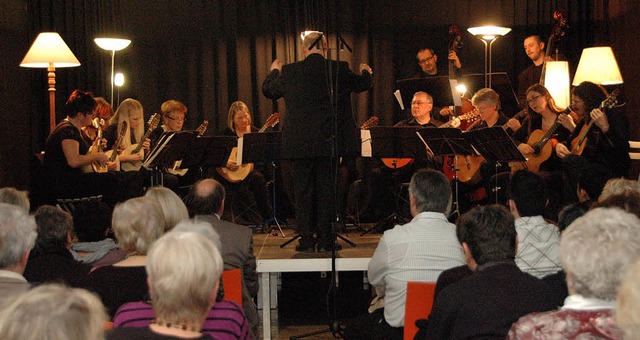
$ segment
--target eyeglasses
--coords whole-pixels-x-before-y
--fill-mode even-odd
[[[531,104],[532,102],[538,100],[541,96],[542,98],[542,95],[538,95],[538,96],[531,97],[531,98],[527,100],[527,104]]]
[[[165,117],[173,121],[184,122],[186,121],[186,117],[180,117],[182,118],[173,117],[168,115],[166,116]]]
[[[430,104],[432,103],[425,101],[412,101],[411,104],[414,105]]]
[[[425,58],[418,61],[419,64],[424,64],[432,60],[435,56],[435,55],[430,56],[432,57]]]

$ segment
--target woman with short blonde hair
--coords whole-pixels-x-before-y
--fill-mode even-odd
[[[165,222],[164,231],[166,232],[170,230],[180,222],[189,219],[189,215],[186,206],[180,197],[170,189],[158,186],[149,188],[145,194],[145,197],[149,197],[155,199],[160,204],[164,217],[164,224]]]

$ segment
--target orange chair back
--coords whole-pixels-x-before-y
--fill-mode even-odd
[[[404,334],[403,339],[408,340],[413,339],[419,328],[415,325],[415,320],[420,319],[427,318],[430,313],[432,308],[435,288],[435,283],[431,282],[415,282],[411,281],[407,283],[407,288],[404,323]]]
[[[238,269],[225,270],[222,274],[222,279],[225,293],[224,300],[227,300],[235,302],[240,306],[242,306],[242,270],[237,268]]]

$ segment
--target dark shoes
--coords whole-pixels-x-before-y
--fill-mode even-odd
[[[306,253],[314,253],[315,251],[315,245],[307,246],[303,246],[305,245],[298,244],[295,248],[295,249],[297,252]]]
[[[319,245],[318,248],[318,252],[330,252],[335,249],[335,251],[338,251],[342,249],[342,247],[339,243],[335,242],[333,245],[333,247],[331,244],[327,245]]]

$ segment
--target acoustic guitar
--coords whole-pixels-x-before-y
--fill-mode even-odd
[[[572,111],[571,107],[567,107],[564,111],[557,115],[555,120],[551,127],[546,132],[541,129],[537,129],[532,132],[526,142],[534,149],[534,153],[529,155],[528,156],[525,162],[510,162],[509,165],[512,173],[522,169],[527,169],[532,172],[537,173],[539,172],[540,166],[544,161],[548,160],[552,153],[554,148],[553,143],[548,143],[552,136],[560,125],[558,118],[559,114],[568,114]]]
[[[215,169],[223,178],[229,182],[234,183],[238,183],[245,179],[254,168],[254,163],[248,163],[246,164],[240,164],[236,170],[232,170],[226,167],[221,167]],[[258,133],[264,132],[268,128],[273,127],[279,122],[280,118],[280,113],[274,112],[276,113],[271,114],[265,123],[260,129]],[[237,146],[232,149],[227,163],[232,162],[237,162]]]
[[[583,126],[580,132],[577,137],[572,140],[571,145],[571,153],[577,155],[581,155],[587,143],[587,135],[591,128],[594,123],[594,119],[590,119],[588,123]],[[609,109],[613,107],[617,104],[617,98],[620,92],[620,89],[615,89],[606,99],[602,101],[599,107],[602,110]]]
[[[177,160],[172,167],[167,169],[167,172],[174,175],[179,176],[183,176],[188,172],[189,168],[180,168],[182,160]],[[205,132],[209,124],[207,120],[204,120],[200,125],[195,131],[197,132],[197,137],[201,137]]]
[[[96,118],[92,120],[92,124],[97,130],[95,139],[88,151],[87,154],[92,154],[103,153],[102,146],[102,131],[101,127],[104,123],[104,119]],[[95,172],[96,173],[104,173],[108,172],[108,165],[101,165],[96,162],[91,163],[82,167],[82,171],[85,173]]]
[[[116,168],[112,171],[120,171],[121,169],[120,163],[117,150],[122,142],[126,133],[129,133],[129,129],[127,121],[122,121],[119,130],[119,134],[117,139],[112,148],[113,149],[104,153],[108,156],[108,162],[116,162]]]
[[[143,145],[142,143],[148,138],[152,131],[156,128],[160,121],[160,113],[154,113],[150,118],[148,122],[148,128],[146,132],[142,137],[140,143],[133,144],[124,150],[120,155],[131,155],[139,153],[142,149]],[[139,171],[142,165],[142,160],[137,160],[132,162],[125,162],[121,164],[122,170],[127,171]]]

